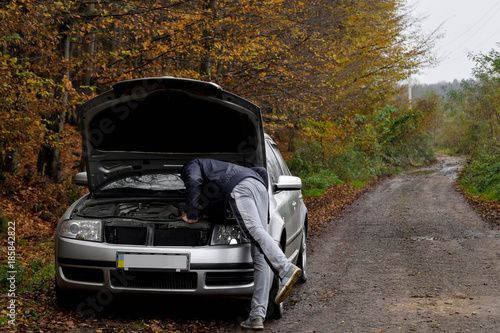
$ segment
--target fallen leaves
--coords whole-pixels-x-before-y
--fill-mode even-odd
[[[308,209],[309,219],[309,232],[313,234],[317,234],[345,208],[352,203],[371,186],[366,186],[360,189],[355,188],[352,184],[343,184],[341,185],[335,185],[329,188],[323,196],[315,198],[306,198],[304,201]]]
[[[460,189],[459,190],[464,196],[467,200],[470,205],[474,207],[482,219],[494,224],[500,228],[500,201],[496,200],[497,201],[485,201],[483,197],[476,195],[468,196],[466,192]]]

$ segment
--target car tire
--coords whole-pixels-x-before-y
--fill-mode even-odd
[[[302,234],[302,242],[297,262],[297,266],[301,269],[302,269],[302,273],[298,281],[300,283],[304,283],[306,282],[308,278],[307,269],[307,234],[305,230],[304,230]]]
[[[270,290],[269,298],[266,316],[266,319],[279,319],[283,317],[284,311],[283,302],[279,304],[275,304],[275,300],[280,287],[280,280],[278,276],[274,274],[273,278],[272,283]]]

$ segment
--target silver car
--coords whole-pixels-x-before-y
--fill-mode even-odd
[[[307,211],[302,199],[300,178],[291,175],[275,143],[264,131],[259,107],[213,83],[167,77],[123,81],[115,84],[111,90],[83,104],[78,110],[82,125],[83,149],[87,172],[75,175],[76,184],[88,186],[90,192],[70,206],[59,221],[56,232],[56,294],[59,301],[73,300],[77,291],[98,293],[91,303],[84,299],[78,305],[78,310],[89,313],[101,309],[117,293],[153,293],[251,298],[253,290],[253,268],[249,242],[241,231],[236,220],[229,210],[227,220],[214,220],[203,214],[197,224],[185,224],[180,217],[185,207],[185,188],[179,174],[183,164],[197,157],[212,158],[247,166],[262,166],[267,168],[269,175],[270,216],[269,232],[290,260],[303,269],[302,282],[307,279],[306,255]],[[267,317],[280,318],[284,307],[273,303],[279,284],[276,276],[269,276],[273,283]]]

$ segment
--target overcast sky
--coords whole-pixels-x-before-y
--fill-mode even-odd
[[[500,50],[498,44],[500,40],[500,0],[407,0],[410,5],[415,5],[415,16],[427,16],[422,23],[422,29],[426,32],[431,32],[442,24],[441,31],[444,36],[436,42],[435,55],[440,61],[438,67],[424,70],[422,75],[414,77],[419,83],[436,83],[442,81],[449,81],[465,79],[472,77],[471,71],[475,64],[467,57],[469,53],[477,54],[481,53],[486,54],[493,49]]]

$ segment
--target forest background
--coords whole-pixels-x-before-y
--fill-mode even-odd
[[[212,0],[102,1],[98,0],[54,1],[17,0],[1,2],[0,11],[0,233],[6,235],[8,221],[15,221],[19,249],[16,265],[26,278],[17,282],[21,290],[43,290],[53,286],[53,235],[58,216],[86,190],[75,186],[71,178],[84,168],[76,107],[122,80],[142,77],[171,76],[211,81],[261,106],[266,130],[278,143],[293,173],[302,177],[307,198],[326,196],[334,188],[359,189],[381,177],[434,161],[436,150],[471,156],[460,178],[460,185],[472,200],[496,207],[500,198],[500,118],[500,54],[493,49],[488,55],[472,55],[476,61],[475,79],[436,90],[428,89],[410,101],[406,80],[424,67],[434,64],[432,49],[439,33],[422,34],[418,20],[403,0],[252,1]],[[2,290],[6,287],[6,267],[0,268]],[[6,250],[2,248],[2,259],[6,258]]]

